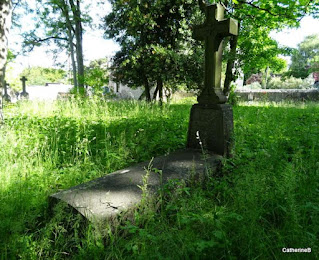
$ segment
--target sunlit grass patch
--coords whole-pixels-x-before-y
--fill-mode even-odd
[[[128,220],[115,229],[106,226],[103,235],[92,226],[85,227],[80,219],[62,209],[48,210],[47,199],[50,194],[101,176],[137,162],[150,160],[154,156],[160,155],[185,147],[190,108],[193,100],[162,106],[133,101],[70,100],[50,103],[39,103],[23,102],[5,109],[5,125],[0,128],[0,259],[60,259],[64,258],[85,259],[128,259],[152,257],[156,258],[241,259],[281,259],[285,257],[281,252],[281,247],[312,247],[313,253],[310,257],[315,257],[318,250],[317,239],[319,235],[319,105],[315,103],[243,104],[234,107],[235,141],[235,157],[225,160],[223,171],[224,177],[211,179],[203,187],[196,184],[174,183],[164,189],[165,194],[148,207],[142,207],[135,215],[134,219]],[[294,255],[296,260],[306,255]]]

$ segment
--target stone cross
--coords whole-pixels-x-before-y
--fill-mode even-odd
[[[21,94],[21,96],[26,97],[28,96],[28,93],[26,91],[26,83],[27,79],[24,75],[20,80],[22,81],[22,86],[23,90]]]
[[[9,85],[5,80],[4,85],[4,97],[3,95],[4,100],[8,101],[9,103],[11,100],[11,99],[9,95],[8,94],[8,87]]]
[[[226,102],[226,98],[223,93],[220,86],[221,72],[221,59],[220,59],[222,50],[220,45],[223,39],[228,36],[237,35],[238,33],[238,25],[237,21],[231,18],[227,19],[223,19],[224,8],[219,4],[214,4],[210,5],[205,5],[204,9],[206,18],[204,24],[195,27],[193,33],[193,38],[197,40],[205,41],[205,64],[204,87],[198,99],[199,104],[220,104]]]

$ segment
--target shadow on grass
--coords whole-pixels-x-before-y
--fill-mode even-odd
[[[31,150],[37,150],[38,161],[34,166],[34,158],[25,158],[23,162],[29,169],[28,177],[20,177],[6,186],[5,190],[1,192],[0,206],[3,214],[0,214],[0,221],[2,225],[0,236],[0,249],[13,252],[21,250],[17,248],[26,246],[27,241],[13,242],[17,237],[35,237],[38,229],[49,224],[50,218],[45,217],[48,213],[47,197],[61,188],[67,188],[74,185],[79,184],[138,162],[149,160],[153,157],[165,154],[185,146],[188,121],[189,105],[179,105],[177,114],[173,112],[168,115],[163,114],[160,118],[148,118],[144,116],[136,118],[122,118],[107,122],[100,120],[96,121],[57,116],[45,118],[27,117],[12,118],[6,121],[9,128],[22,134],[23,140],[28,146],[19,146],[15,149],[26,147]]]

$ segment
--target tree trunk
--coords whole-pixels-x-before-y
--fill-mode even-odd
[[[83,52],[83,31],[81,19],[80,0],[76,0],[76,5],[74,4],[74,0],[69,0],[72,12],[73,12],[75,23],[75,28],[76,48],[77,65],[78,73],[78,81],[79,93],[83,96],[85,92],[84,85],[84,73]]]
[[[72,64],[73,80],[73,84],[77,94],[78,91],[78,87],[77,72],[77,65],[75,59],[74,45],[73,41],[74,37],[74,31],[75,31],[72,25],[72,23],[69,14],[69,9],[67,4],[64,0],[62,5],[60,5],[60,8],[62,11],[66,20],[67,32],[68,38],[68,42],[70,53],[71,60]]]
[[[268,87],[268,78],[269,70],[269,66],[267,66],[267,68],[265,70],[265,89],[269,88]]]
[[[1,0],[0,3],[0,117],[2,120],[2,94],[5,82],[5,69],[7,61],[8,45],[8,41],[9,31],[11,26],[12,10],[12,4],[11,0]]]
[[[11,26],[12,6],[11,0],[1,0],[0,5],[0,80],[0,89],[1,91],[4,86],[4,77],[5,69],[7,61],[8,47],[8,41],[9,31]]]
[[[163,103],[163,82],[162,78],[158,78],[157,82],[157,86],[159,94],[159,102],[161,106]]]
[[[236,57],[236,52],[238,36],[232,36],[230,40],[230,57],[228,60],[227,64],[225,77],[224,86],[223,92],[225,96],[228,96],[230,91],[230,87],[231,83],[234,79],[233,71],[235,59]]]
[[[73,42],[73,38],[70,34],[71,39],[70,37],[69,41],[70,53],[72,65],[73,79],[73,84],[76,91],[77,92],[78,92],[78,88],[77,73],[77,67],[75,59],[74,46]]]
[[[145,81],[144,85],[145,89],[144,93],[145,95],[146,101],[149,102],[151,101],[150,90],[149,82],[148,81],[147,77],[145,77],[144,81]]]
[[[158,85],[157,85],[153,94],[153,100],[157,100],[156,99],[158,92]]]

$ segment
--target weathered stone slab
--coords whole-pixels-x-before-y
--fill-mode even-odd
[[[139,186],[143,186],[143,178],[146,174],[151,162],[145,162],[115,172],[94,180],[57,193],[50,196],[50,201],[51,205],[60,201],[65,202],[91,221],[98,221],[105,220],[133,207],[137,205],[142,200],[142,191]],[[155,169],[162,170],[162,178],[158,172],[150,171],[148,182],[148,189],[154,193],[162,184],[166,183],[171,179],[185,179],[189,178],[192,172],[198,175],[204,175],[208,168],[214,171],[219,164],[222,157],[211,153],[204,156],[199,150],[191,150],[189,149],[175,152],[166,156],[156,157],[152,162],[151,169]]]

